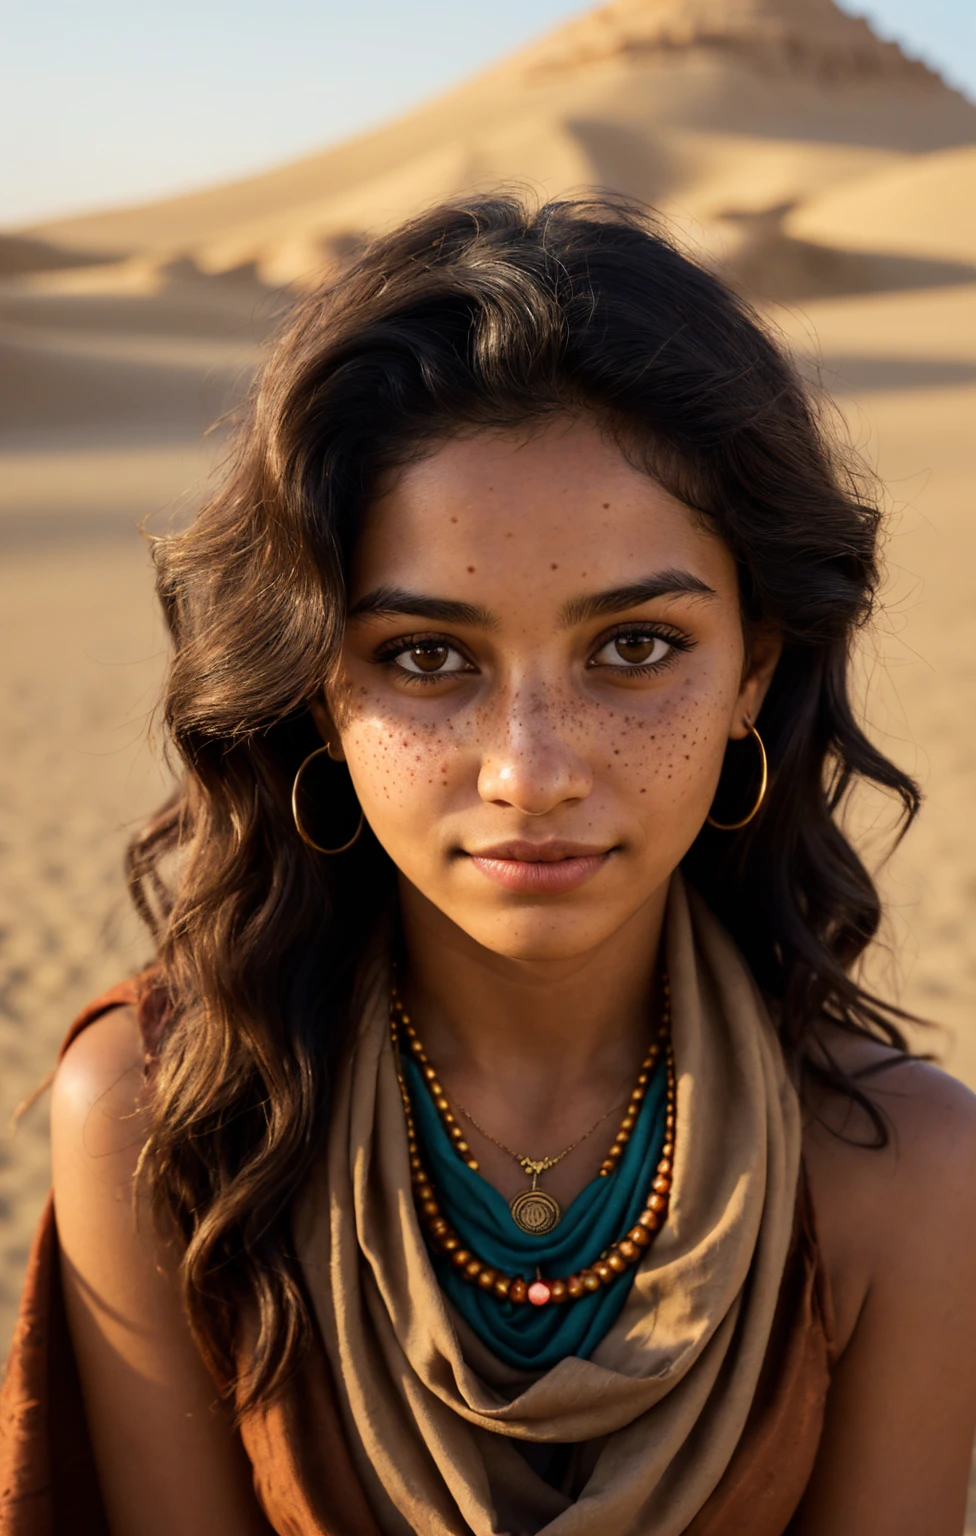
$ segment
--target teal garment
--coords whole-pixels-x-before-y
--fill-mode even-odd
[[[665,1140],[667,1071],[663,1056],[653,1072],[634,1130],[613,1175],[594,1178],[571,1203],[552,1232],[543,1236],[525,1234],[516,1226],[504,1197],[480,1174],[468,1168],[455,1151],[437,1113],[426,1084],[411,1055],[402,1061],[424,1164],[435,1186],[440,1208],[466,1247],[491,1266],[531,1283],[539,1269],[543,1278],[567,1277],[597,1260],[603,1251],[626,1234],[643,1211]],[[431,1250],[441,1288],[488,1348],[509,1366],[543,1371],[569,1355],[587,1359],[618,1317],[633,1281],[634,1269],[626,1271],[598,1291],[569,1302],[536,1306],[505,1301],[464,1281],[443,1254]]]

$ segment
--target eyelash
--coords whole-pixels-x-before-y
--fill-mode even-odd
[[[616,668],[611,667],[604,670],[616,670],[628,677],[642,677],[658,674],[675,663],[678,653],[689,653],[696,644],[687,634],[668,625],[657,623],[647,623],[643,624],[630,622],[619,626],[601,636],[594,648],[594,655],[617,639],[632,637],[638,639],[656,638],[665,641],[671,649],[661,661]]]
[[[397,638],[383,645],[376,651],[376,661],[388,667],[393,667],[397,657],[425,643],[430,643],[446,645],[464,657],[474,671],[474,665],[457,641],[448,636],[434,633],[426,633]],[[471,674],[466,672],[438,673],[425,674],[408,672],[405,668],[397,668],[398,679],[407,681],[409,685],[425,686],[443,683],[445,675],[455,678]]]
[[[626,637],[663,639],[672,649],[661,661],[639,665],[602,668],[602,670],[616,670],[630,677],[643,677],[659,673],[674,663],[678,654],[691,652],[696,643],[688,635],[667,625],[630,623],[621,625],[599,637],[593,648],[594,655],[618,638]],[[392,639],[376,651],[375,658],[377,662],[388,667],[394,666],[397,657],[425,643],[445,644],[464,657],[474,671],[474,665],[459,644],[449,636],[433,633],[425,633]],[[406,679],[409,685],[425,686],[443,683],[445,676],[456,677],[472,675],[468,672],[436,673],[425,674],[408,672],[403,668],[397,668],[400,680]]]

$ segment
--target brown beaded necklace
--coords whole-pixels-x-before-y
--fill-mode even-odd
[[[573,1300],[596,1291],[638,1262],[667,1217],[673,1169],[676,1094],[673,1052],[670,1040],[670,991],[666,975],[663,979],[663,1007],[658,1039],[649,1051],[614,1142],[598,1173],[604,1178],[614,1171],[635,1123],[653,1064],[663,1048],[666,1054],[667,1085],[665,1140],[649,1196],[636,1225],[587,1267],[568,1277],[545,1279],[538,1273],[530,1284],[521,1276],[509,1276],[482,1261],[464,1246],[439,1206],[435,1191],[420,1156],[413,1109],[400,1058],[401,1032],[426,1081],[434,1104],[457,1154],[472,1171],[479,1171],[478,1164],[394,986],[391,992],[390,1025],[397,1075],[404,1109],[412,1183],[419,1215],[433,1245],[447,1256],[464,1280],[507,1301],[537,1305]]]
[[[545,1235],[557,1225],[562,1214],[559,1204],[549,1193],[538,1188],[539,1177],[554,1167],[593,1134],[612,1112],[612,1105],[588,1130],[557,1154],[536,1159],[520,1153],[499,1140],[483,1127],[466,1107],[456,1100],[456,1108],[488,1140],[512,1157],[532,1180],[530,1188],[517,1194],[510,1203],[511,1216],[521,1230],[529,1235]],[[461,1131],[449,1102],[399,996],[394,981],[391,999],[391,1011],[428,1083],[435,1108],[458,1153],[471,1169],[478,1171],[478,1166]],[[669,1034],[669,1005],[666,991],[660,1036],[649,1047],[613,1144],[599,1171],[600,1178],[612,1173],[635,1124],[651,1073]]]

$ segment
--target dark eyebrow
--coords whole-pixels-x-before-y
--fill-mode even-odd
[[[585,594],[568,600],[560,611],[560,622],[565,627],[571,627],[596,617],[612,614],[644,603],[660,597],[684,594],[709,599],[715,598],[717,593],[702,580],[688,571],[677,569],[670,569],[625,586],[591,594]]]
[[[491,630],[498,627],[498,618],[483,606],[416,593],[398,587],[381,586],[361,598],[349,611],[348,620],[366,617],[408,615],[428,619],[434,622],[452,623]]]

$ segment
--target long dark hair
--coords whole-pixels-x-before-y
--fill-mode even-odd
[[[687,873],[737,940],[777,1018],[786,1057],[801,1087],[812,1077],[862,1102],[884,1142],[884,1120],[824,1047],[822,1021],[905,1048],[896,1012],[861,989],[853,970],[880,923],[879,895],[836,815],[854,783],[867,779],[893,792],[906,823],[917,811],[917,787],[867,740],[853,714],[848,682],[853,637],[870,615],[877,585],[878,504],[827,433],[797,374],[744,301],[677,250],[644,212],[617,200],[556,201],[536,210],[501,195],[436,208],[366,246],[341,274],[301,301],[253,391],[223,485],[185,533],[157,542],[158,588],[174,643],[164,717],[182,772],[180,792],[131,845],[132,891],[157,940],[156,984],[167,1000],[168,1022],[150,1087],[151,1134],[143,1162],[157,1208],[181,1233],[186,1306],[197,1341],[219,1380],[235,1387],[242,1412],[272,1394],[298,1360],[310,1325],[289,1237],[288,1210],[324,1137],[332,1067],[342,1046],[366,949],[395,892],[391,864],[368,831],[342,859],[321,858],[301,843],[288,799],[296,767],[318,741],[307,707],[333,671],[343,631],[348,554],[379,478],[461,428],[520,426],[566,411],[594,413],[635,461],[717,530],[738,561],[744,621],[777,625],[786,647],[760,717],[772,774],[767,803],[751,826],[732,835],[704,828],[686,860]],[[348,806],[335,811],[348,837]]]

